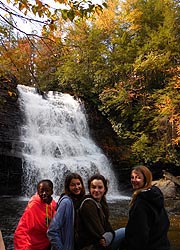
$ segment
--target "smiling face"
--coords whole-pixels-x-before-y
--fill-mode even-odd
[[[131,173],[131,183],[134,190],[136,190],[144,187],[145,183],[145,179],[143,174],[139,171],[133,170]]]
[[[103,181],[98,179],[95,179],[91,181],[90,186],[90,193],[93,197],[95,200],[100,201],[101,201],[101,200],[104,195],[106,191]]]
[[[48,182],[41,182],[38,187],[37,191],[39,196],[44,203],[50,204],[50,203],[52,199],[51,195],[53,194],[53,190],[51,186],[50,186]]]
[[[70,193],[74,194],[75,195],[80,195],[83,187],[81,181],[78,179],[73,178],[73,180],[72,178],[69,185],[69,189]]]

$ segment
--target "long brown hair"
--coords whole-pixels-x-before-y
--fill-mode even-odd
[[[141,165],[139,166],[137,166],[132,169],[131,174],[133,170],[134,171],[141,173],[142,175],[143,173],[144,179],[144,185],[143,187],[139,189],[134,191],[132,197],[130,204],[131,207],[133,205],[135,200],[137,196],[141,191],[146,190],[150,188],[151,188],[152,184],[152,175],[151,171],[145,166]]]

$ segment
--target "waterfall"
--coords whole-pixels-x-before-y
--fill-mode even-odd
[[[20,107],[25,117],[21,130],[21,140],[23,144],[22,152],[23,160],[23,180],[22,187],[24,195],[31,196],[36,190],[36,185],[39,180],[48,178],[52,180],[54,184],[54,195],[59,195],[63,190],[65,176],[70,172],[78,172],[82,177],[86,186],[88,177],[95,173],[99,173],[105,176],[110,181],[108,194],[114,196],[119,195],[117,181],[111,165],[107,158],[99,147],[94,142],[90,136],[84,108],[80,100],[76,100],[71,96],[72,95],[54,92],[48,92],[45,97],[37,93],[36,89],[34,88],[21,85],[18,85]]]

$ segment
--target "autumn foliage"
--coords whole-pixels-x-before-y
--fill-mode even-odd
[[[149,0],[145,1],[139,0],[132,0],[120,1],[112,0],[107,3],[107,7],[101,12],[95,13],[88,20],[84,18],[80,19],[73,18],[74,22],[70,22],[62,14],[51,23],[57,28],[46,27],[46,33],[42,29],[41,37],[25,37],[11,40],[3,37],[0,49],[1,71],[9,71],[17,77],[21,84],[36,86],[43,90],[57,90],[71,93],[96,106],[110,122],[122,145],[124,155],[124,159],[135,163],[142,162],[148,164],[160,162],[179,165],[180,161],[180,69],[179,65],[180,61],[180,6],[177,0]],[[27,9],[41,16],[41,12],[48,13],[49,7],[36,0],[36,9],[26,1],[13,1],[26,6],[19,5],[23,10]],[[74,17],[79,14],[76,9]],[[51,21],[54,16],[50,15]]]

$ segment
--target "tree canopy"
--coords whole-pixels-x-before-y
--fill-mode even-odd
[[[107,2],[107,7],[100,13],[92,15],[88,20],[83,18],[67,23],[67,19],[62,16],[56,21],[56,29],[47,28],[46,35],[38,39],[23,37],[17,38],[10,25],[1,23],[1,44],[0,49],[1,71],[9,71],[15,75],[22,84],[37,86],[42,90],[56,90],[71,93],[92,104],[109,120],[114,130],[117,134],[124,150],[122,157],[130,162],[152,164],[159,162],[180,165],[180,152],[179,148],[180,138],[180,46],[180,8],[179,1],[173,0],[128,0],[122,1],[112,0]],[[19,3],[23,1],[13,1]],[[32,6],[27,8],[32,10]]]
[[[26,0],[5,0],[0,2],[0,10],[4,12],[9,15],[12,19],[11,25],[18,30],[21,31],[21,29],[16,22],[16,18],[26,21],[27,22],[36,23],[40,23],[45,33],[48,29],[53,30],[57,30],[57,21],[61,18],[67,21],[72,21],[79,18],[87,18],[94,14],[94,13],[98,13],[102,11],[104,7],[108,7],[105,1],[81,0],[44,0],[46,1],[36,0],[32,1]],[[8,19],[1,14],[0,15],[1,19],[2,19],[9,23]],[[25,33],[27,32],[22,32]]]

